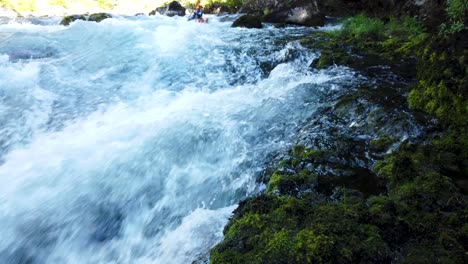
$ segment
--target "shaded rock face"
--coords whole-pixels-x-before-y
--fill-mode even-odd
[[[68,26],[71,23],[77,20],[86,20],[86,17],[83,15],[69,15],[71,16],[66,16],[61,20],[60,25]]]
[[[323,26],[325,22],[325,16],[321,13],[315,0],[278,1],[267,0],[267,1],[250,0],[238,11],[244,13],[261,15],[266,14],[264,17],[264,21],[269,23],[290,24],[309,26]]]
[[[263,1],[259,0],[247,0],[244,5],[240,8],[239,13],[253,13],[262,12],[266,10],[278,10],[284,8],[285,4],[281,1],[267,0]]]
[[[329,16],[340,16],[338,17],[353,15],[359,13],[363,13],[382,18],[386,18],[392,16],[400,17],[401,16],[416,16],[424,20],[426,24],[429,27],[440,24],[445,15],[445,0],[318,0],[317,5],[320,11]]]
[[[100,22],[105,19],[113,17],[112,16],[112,15],[105,13],[95,13],[97,14],[93,14],[89,16],[88,21]]]
[[[253,28],[262,28],[263,26],[260,17],[253,15],[245,15],[240,17],[237,20],[236,19],[232,25],[232,27],[236,27]]]
[[[214,5],[212,6],[205,6],[204,8],[204,12],[207,14],[226,15],[229,14],[234,13],[233,10],[232,10],[225,6],[221,5]]]
[[[310,26],[323,26],[325,23],[325,15],[320,12],[317,7],[309,3],[309,5],[282,10],[271,13],[265,16],[264,21],[272,23],[285,23],[301,25]]]
[[[149,13],[149,15],[154,15],[157,13],[156,12],[162,15],[171,16],[169,17],[176,16],[185,16],[186,10],[180,3],[176,1],[172,1],[172,2],[164,6],[156,8],[156,9]]]
[[[353,15],[360,13],[365,13],[369,15],[382,18],[408,16],[416,16],[421,18],[429,28],[440,23],[445,18],[445,0],[292,0],[288,1],[268,0],[246,0],[244,5],[239,9],[239,13],[243,13],[261,15],[267,14],[264,21],[274,23],[285,23],[309,26],[321,26],[324,22],[324,15],[341,17]]]
[[[71,23],[77,20],[92,21],[96,22],[100,22],[105,19],[110,18],[113,16],[107,13],[96,13],[89,16],[87,20],[84,15],[77,15],[65,16],[60,23],[60,25],[64,25],[67,26]]]

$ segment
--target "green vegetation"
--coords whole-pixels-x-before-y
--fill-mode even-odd
[[[426,112],[437,117],[445,131],[432,142],[439,152],[453,152],[453,156],[445,162],[462,164],[466,167],[468,156],[468,71],[467,63],[468,53],[466,46],[468,39],[467,21],[468,9],[468,2],[461,0],[449,0],[447,10],[449,22],[442,25],[442,34],[434,36],[421,48],[418,54],[419,61],[418,66],[418,81],[408,98],[409,104],[412,108]],[[466,177],[468,170],[466,169],[459,173],[459,177]]]
[[[414,18],[408,17],[397,19],[392,18],[385,22],[377,18],[371,18],[364,15],[360,15],[343,20],[343,29],[319,34],[319,41],[306,38],[302,39],[303,44],[312,48],[320,49],[321,53],[321,57],[313,64],[317,68],[324,68],[335,64],[342,65],[355,66],[355,58],[349,54],[349,49],[353,53],[371,55],[398,60],[407,57],[415,56],[420,48],[427,40],[429,35],[424,30],[424,25]]]
[[[379,196],[373,196],[365,200],[357,191],[344,188],[338,189],[334,195],[335,199],[331,200],[315,192],[307,191],[314,188],[316,178],[303,170],[299,174],[279,173],[287,170],[288,166],[310,160],[309,152],[318,158],[321,153],[298,146],[291,153],[303,148],[302,154],[287,160],[272,174],[265,194],[242,201],[236,212],[224,231],[225,239],[211,251],[211,263],[389,263],[396,259],[403,259],[405,263],[431,263],[435,259],[440,259],[442,263],[462,263],[465,259],[464,241],[468,238],[467,228],[468,212],[466,197],[457,185],[455,178],[440,172],[448,169],[459,170],[458,165],[446,158],[454,154],[446,151],[443,155],[433,156],[434,153],[441,153],[436,145],[421,146],[405,144],[395,154],[376,164],[376,171],[388,181],[388,194]]]
[[[34,0],[0,0],[0,6],[3,6],[11,8],[19,12],[30,11],[32,11],[36,9],[36,1]]]
[[[302,199],[284,196],[280,197],[263,195],[244,201],[236,211],[236,216],[225,229],[225,240],[212,251],[211,258],[211,263],[347,263],[362,262],[373,263],[385,261],[389,257],[390,250],[380,236],[377,226],[365,223],[369,216],[364,201],[349,194],[344,202],[326,202],[309,194]],[[342,194],[346,195],[346,190],[342,190]]]
[[[466,20],[466,13],[468,10],[468,1],[464,0],[447,0],[447,6],[446,10],[448,17],[448,22],[442,24],[440,30],[441,34],[448,35],[460,32],[467,29]]]
[[[358,53],[367,56],[374,55],[397,60],[412,56],[417,57],[417,80],[408,98],[410,108],[438,117],[437,132],[416,144],[402,143],[394,153],[387,155],[375,164],[375,172],[387,182],[387,191],[378,196],[365,197],[350,186],[337,185],[332,198],[322,194],[315,175],[304,169],[293,169],[308,163],[316,165],[324,164],[324,152],[297,146],[290,151],[290,157],[282,162],[270,175],[265,194],[242,201],[224,231],[225,239],[212,250],[210,263],[467,263],[468,219],[468,150],[467,53],[466,49],[467,37],[466,26],[460,27],[458,22],[466,20],[466,1],[448,1],[448,20],[446,25],[454,25],[448,30],[442,30],[440,34],[431,34],[414,18],[389,19],[385,21],[361,15],[344,21],[343,30],[317,34],[312,38],[302,39],[303,44],[321,51],[321,58],[313,63],[315,67],[328,67],[334,63],[355,66],[355,60],[351,54]],[[401,139],[385,136],[369,141],[370,154],[381,153]],[[343,107],[354,100],[342,100],[335,106]],[[355,94],[350,94],[347,98],[354,98]]]
[[[392,144],[398,141],[397,139],[389,137],[390,136],[383,136],[383,137],[376,139],[371,140],[370,143],[370,149],[375,152],[383,152],[387,150]]]

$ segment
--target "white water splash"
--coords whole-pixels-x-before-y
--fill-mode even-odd
[[[280,46],[274,42],[279,38],[306,30],[301,28],[256,30],[234,29],[214,19],[208,24],[191,23],[182,18],[157,17],[110,18],[100,23],[77,21],[69,27],[14,24],[0,25],[0,34],[5,36],[0,45],[0,198],[0,263],[186,263],[206,254],[222,237],[221,231],[237,202],[258,189],[255,176],[262,168],[267,156],[290,145],[298,125],[319,106],[320,97],[336,87],[337,80],[350,81],[354,76],[346,70],[315,71],[308,66],[316,55],[295,42]]]

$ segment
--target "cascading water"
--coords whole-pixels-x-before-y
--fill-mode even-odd
[[[292,143],[297,126],[321,104],[322,98],[345,82],[353,81],[353,73],[342,67],[319,72],[308,67],[317,55],[294,42],[281,44],[277,41],[306,32],[304,28],[277,29],[272,27],[260,30],[230,28],[230,23],[222,23],[213,18],[209,24],[188,23],[184,18],[155,17],[109,18],[100,23],[77,21],[69,27],[57,26],[56,22],[42,25],[12,23],[0,25],[0,263],[190,263],[207,255],[210,248],[222,239],[222,230],[238,200],[261,189],[254,177],[271,154],[284,149]]]

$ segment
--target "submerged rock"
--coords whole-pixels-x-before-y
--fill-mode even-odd
[[[162,15],[171,16],[169,17],[176,16],[185,16],[186,10],[180,3],[176,1],[173,1],[165,6],[159,7],[149,13],[150,16],[156,14],[156,12]]]
[[[12,50],[4,50],[0,49],[0,52],[5,52],[9,57],[9,61],[14,62],[21,61],[19,60],[41,59],[50,57],[54,56],[57,52],[56,50],[50,47],[30,47],[26,48],[20,47],[19,48]]]
[[[69,15],[71,16],[66,16],[61,20],[60,25],[68,26],[71,23],[77,20],[86,20],[86,17],[83,15]]]
[[[88,21],[100,22],[105,19],[109,18],[113,18],[111,17],[113,16],[107,13],[96,13],[91,15],[90,15],[88,19]]]
[[[252,15],[245,15],[240,17],[233,22],[232,27],[236,27],[255,28],[261,28],[263,27],[260,17]]]

